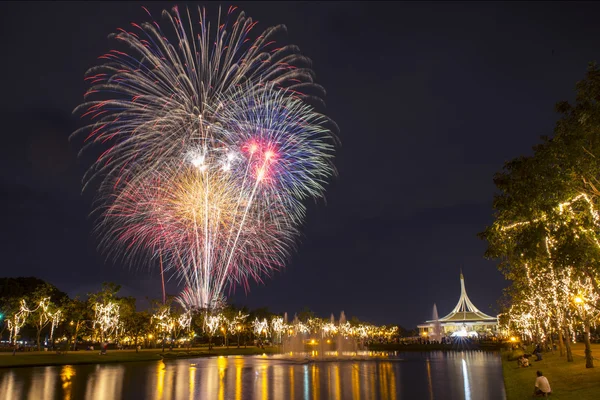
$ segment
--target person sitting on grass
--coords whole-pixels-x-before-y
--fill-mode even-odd
[[[523,355],[521,355],[518,359],[518,367],[528,367],[530,366],[528,358],[527,358]]]
[[[551,389],[548,380],[545,376],[543,376],[542,372],[538,370],[536,373],[537,375],[536,382],[535,380],[534,396],[539,397],[546,397],[551,394]]]

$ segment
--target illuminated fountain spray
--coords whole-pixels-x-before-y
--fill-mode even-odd
[[[302,323],[298,319],[297,315],[294,315],[294,318],[291,324],[287,325],[288,331],[283,340],[283,353],[291,353],[291,355],[297,354],[305,352],[304,346],[304,342],[306,334]],[[287,312],[284,317],[287,321]]]
[[[442,329],[441,324],[439,320],[439,317],[436,304],[434,302],[433,309],[433,313],[432,317],[433,323],[433,329],[431,334],[430,335],[430,339],[434,341],[441,342],[442,336]]]
[[[343,310],[340,315],[338,326],[338,331],[336,341],[336,349],[338,355],[348,355],[349,353],[353,353],[357,351],[357,344],[355,339],[351,335],[350,325],[347,321]]]
[[[350,325],[347,321],[343,310],[336,325],[335,316],[331,314],[329,322],[315,324],[315,320],[309,320],[306,325],[295,315],[293,321],[289,324],[285,321],[286,333],[282,339],[283,348],[283,352],[294,357],[308,357],[322,359],[327,357],[355,357],[358,349],[356,337]],[[283,319],[287,322],[287,313]]]

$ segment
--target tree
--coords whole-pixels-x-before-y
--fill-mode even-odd
[[[88,300],[94,312],[93,323],[94,335],[96,339],[102,342],[114,335],[117,337],[119,331],[122,327],[120,319],[120,304],[116,295],[120,289],[120,285],[110,282],[104,282],[100,292],[88,294]]]
[[[310,319],[316,318],[315,317],[315,313],[306,306],[297,314],[298,319],[303,322],[305,323]]]
[[[62,312],[50,299],[53,289],[52,285],[46,284],[47,285],[40,286],[31,294],[30,298],[34,308],[28,308],[31,324],[36,328],[36,339],[38,350],[41,350],[41,332],[49,325],[51,325],[50,336],[51,340],[56,326],[62,319]]]
[[[151,323],[151,317],[149,313],[145,311],[135,311],[126,317],[125,325],[127,329],[128,334],[133,337],[134,345],[136,352],[139,352],[138,343],[139,345],[139,338],[146,332],[147,332]]]
[[[573,311],[572,301],[584,281],[593,295],[587,295],[591,302],[600,299],[600,220],[599,214],[600,148],[600,71],[595,64],[591,64],[585,79],[577,84],[576,103],[572,105],[566,102],[559,103],[556,108],[563,115],[556,125],[554,138],[542,137],[542,143],[534,147],[534,154],[530,157],[520,157],[505,164],[504,169],[493,178],[500,192],[494,197],[495,221],[480,236],[488,241],[487,257],[500,259],[500,269],[513,283],[512,305],[507,315],[512,319],[512,326],[538,340],[554,331],[559,333],[559,343],[570,336],[570,329],[579,314],[584,325],[586,349],[586,367],[593,367],[593,360],[589,343],[589,322],[583,314]],[[566,343],[568,359],[570,354],[569,339]],[[546,281],[539,282],[539,277],[545,277]]]
[[[212,348],[212,340],[213,336],[217,333],[223,323],[223,318],[222,314],[218,313],[213,313],[213,314],[206,312],[204,316],[204,331],[207,335],[209,339],[209,350],[213,349]]]
[[[236,315],[235,313],[227,322],[228,326],[228,331],[233,333],[237,335],[237,348],[240,348],[240,338],[241,334],[245,332],[245,323],[247,318],[250,314],[245,314],[239,309]]]
[[[51,300],[54,304],[60,304],[68,298],[67,294],[61,291],[53,285],[41,279],[34,277],[18,277],[14,278],[0,278],[0,299],[6,300],[9,299],[17,299],[17,303],[21,299],[31,294],[41,287],[46,287]]]
[[[20,305],[17,298],[3,298],[0,304],[0,340],[2,340],[5,331],[9,328],[10,320],[19,310]]]
[[[13,309],[11,313],[8,317],[6,321],[10,334],[10,343],[16,344],[20,330],[25,324],[29,316],[30,312],[25,299],[21,299],[18,306]]]
[[[151,321],[155,328],[155,330],[161,339],[162,350],[164,353],[165,347],[165,340],[173,335],[177,322],[177,318],[171,315],[172,310],[173,298],[169,298],[163,303],[157,300],[152,301],[152,306],[153,312],[151,317]]]
[[[260,347],[264,347],[262,345],[262,336],[268,336],[269,332],[269,325],[268,321],[265,317],[261,320],[257,318],[253,321],[253,332],[256,336],[258,338]]]
[[[68,323],[68,330],[71,335],[71,338],[73,346],[73,350],[77,350],[77,337],[84,332],[87,327],[86,323],[91,321],[92,317],[89,306],[87,301],[83,301],[77,298],[64,302],[63,307],[65,319]]]
[[[132,330],[138,327],[133,327],[137,321],[136,302],[136,298],[132,297],[121,297],[115,300],[119,305],[119,317],[121,322],[122,330],[122,334],[132,335]],[[121,340],[120,336],[117,333],[117,340]],[[137,346],[137,340],[136,342],[136,348]]]

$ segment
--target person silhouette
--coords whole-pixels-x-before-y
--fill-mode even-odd
[[[534,396],[547,397],[551,392],[551,388],[549,384],[548,380],[545,376],[544,377],[542,372],[538,370],[536,373],[537,377],[535,383],[534,392]]]

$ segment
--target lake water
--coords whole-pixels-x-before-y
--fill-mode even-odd
[[[328,361],[306,362],[290,360],[280,356],[238,356],[113,364],[0,369],[0,398],[10,400],[30,399],[40,400],[71,399],[101,400],[258,399],[314,400],[319,399],[442,399],[488,400],[505,399],[501,362],[499,353],[475,351],[459,352],[416,352],[398,353],[387,358],[358,361]]]

